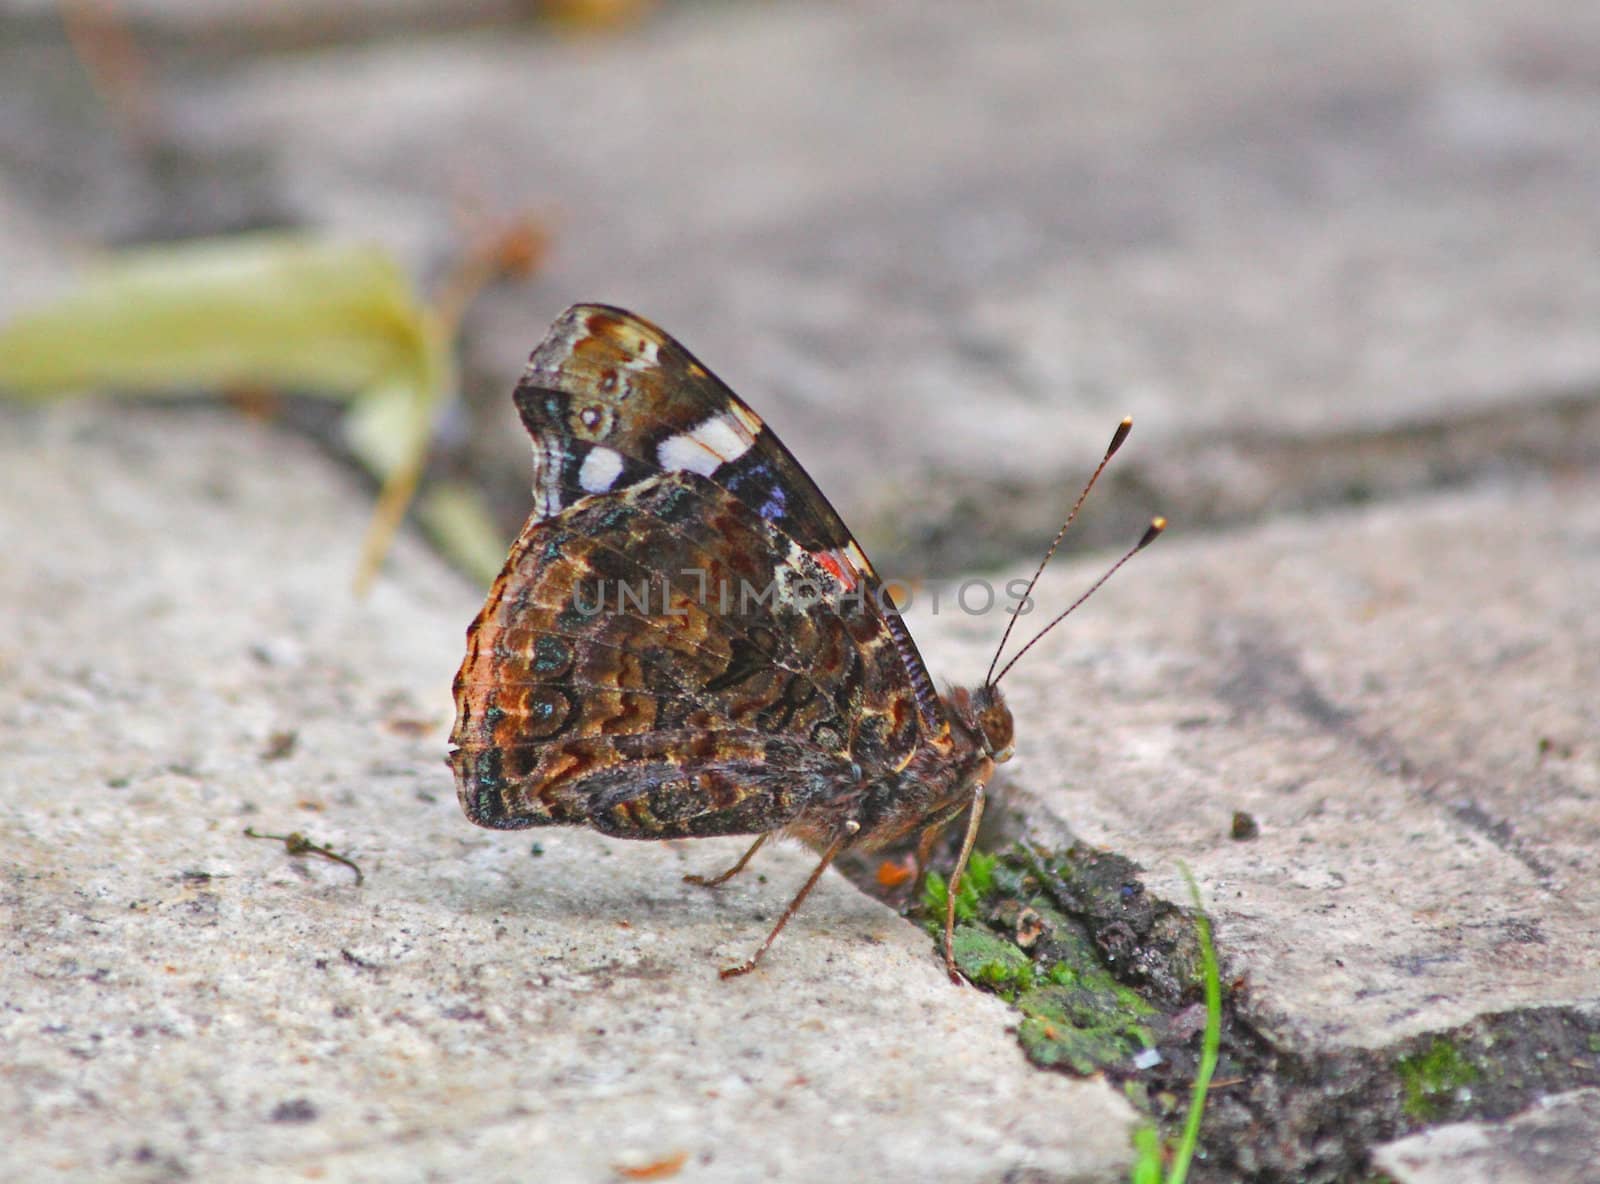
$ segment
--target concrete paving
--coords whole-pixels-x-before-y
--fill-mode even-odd
[[[1599,724],[1600,628],[1585,591],[1600,588],[1600,480],[1577,478],[1565,482],[1475,491],[1280,523],[1221,538],[1165,538],[1070,624],[1023,659],[1006,683],[1020,724],[1015,780],[1081,836],[1146,864],[1158,894],[1182,899],[1181,859],[1206,883],[1231,966],[1250,976],[1253,1003],[1276,1029],[1305,1043],[1378,1047],[1497,1008],[1600,1002],[1600,765],[1588,748]],[[1040,603],[1063,605],[1097,573],[1098,560],[1066,566],[1045,584]],[[1234,811],[1251,814],[1261,834],[1244,842],[1229,839]]]
[[[1525,421],[1590,388],[1600,367],[1596,144],[1600,139],[1600,98],[1586,80],[1600,53],[1600,9],[1547,0],[1513,6],[1374,2],[1285,6],[1232,0],[1191,10],[1162,5],[1045,5],[985,14],[980,29],[960,6],[691,8],[637,36],[584,45],[489,35],[378,46],[171,77],[175,123],[201,186],[229,163],[288,216],[401,245],[425,273],[456,245],[463,205],[548,213],[556,247],[536,282],[503,290],[476,309],[467,355],[485,431],[478,455],[520,489],[525,459],[501,389],[543,326],[572,299],[599,299],[637,309],[671,329],[765,413],[851,517],[880,561],[926,573],[1009,559],[1051,531],[1084,449],[1130,412],[1154,444],[1127,460],[1126,480],[1166,491],[1190,517],[1233,519],[1517,465],[1527,454],[1600,462],[1600,425],[1507,447]],[[1384,435],[1488,415],[1494,429],[1451,450]],[[1136,523],[1117,498],[1090,517],[1124,532]],[[126,226],[137,212],[121,207],[94,216]]]
[[[499,834],[473,829],[460,814],[442,754],[450,717],[449,684],[479,594],[409,542],[368,602],[348,592],[367,497],[308,446],[221,413],[155,413],[99,402],[46,416],[5,413],[0,438],[0,604],[10,626],[0,646],[0,815],[6,846],[0,998],[1,1179],[601,1180],[683,1159],[687,1179],[728,1180],[855,1178],[1108,1179],[1129,1156],[1130,1107],[1108,1086],[1034,1072],[1009,1034],[1015,1015],[994,996],[951,986],[924,935],[835,876],[827,879],[757,975],[723,983],[715,969],[748,954],[809,868],[808,852],[778,850],[762,861],[763,874],[713,896],[680,878],[730,862],[739,843],[619,844],[582,832]],[[364,873],[243,836],[298,831],[353,858]]]
[[[1463,1180],[1492,1180],[1502,1184],[1588,1184],[1596,1178],[1596,1166],[1600,1161],[1600,1090],[1583,1090],[1550,1098],[1511,1121],[1499,1124],[1463,1123],[1439,1127],[1399,1141],[1379,1151],[1376,1164],[1402,1184],[1451,1184]]]
[[[679,335],[777,427],[893,575],[1022,570],[1120,414],[1140,425],[1081,527],[1080,547],[1122,538],[1162,511],[1174,530],[1008,677],[1020,738],[1004,790],[1044,835],[1071,832],[1140,861],[1153,892],[1180,900],[1179,859],[1195,868],[1252,1020],[1297,1055],[1383,1051],[1492,1014],[1600,1008],[1599,737],[1600,250],[1600,10],[1561,2],[1277,5],[1046,5],[973,15],[955,6],[687,6],[614,40],[549,38],[523,26],[437,36],[407,0],[326,23],[323,49],[251,56],[187,0],[148,0],[128,10],[152,50],[155,143],[130,146],[32,2],[0,8],[24,35],[1,44],[0,197],[0,316],[49,289],[93,243],[288,221],[388,242],[427,280],[460,248],[462,207],[545,212],[556,248],[536,278],[489,292],[466,322],[467,465],[526,508],[526,444],[505,395],[527,351],[566,302],[600,298],[636,307]],[[749,949],[806,865],[801,852],[774,852],[766,876],[708,899],[677,879],[726,858],[723,846],[615,845],[579,832],[532,839],[475,832],[460,818],[440,759],[451,675],[477,595],[408,540],[370,602],[348,599],[366,494],[297,442],[219,413],[96,405],[0,419],[0,611],[21,623],[0,639],[8,955],[0,974],[5,1173],[48,1163],[59,1177],[517,1178],[535,1169],[587,1180],[655,1167],[698,1179],[855,1176],[1112,1180],[1123,1174],[1131,1112],[1107,1089],[1025,1069],[996,1000],[946,987],[923,937],[831,876],[756,980],[721,985],[711,969]],[[1427,1130],[1376,1150],[1376,1163],[1401,1182],[1546,1179],[1600,1138],[1591,1089],[1547,1099],[1527,1090],[1525,1115]],[[911,619],[936,675],[981,676],[1001,622],[922,606]],[[331,842],[367,874],[241,837],[244,825]],[[1070,553],[1045,581],[1042,604],[1065,603],[1106,561]],[[1257,838],[1228,838],[1236,810],[1257,820]]]

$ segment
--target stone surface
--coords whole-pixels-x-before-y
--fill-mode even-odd
[[[103,112],[71,57],[32,36],[1,52],[0,155],[38,203],[102,239],[201,233],[295,220],[392,243],[431,274],[460,246],[463,210],[548,212],[557,248],[538,280],[501,291],[475,311],[466,344],[482,428],[473,458],[519,490],[524,459],[500,394],[554,313],[575,298],[628,303],[670,327],[759,405],[887,561],[927,571],[1005,560],[1048,529],[1080,448],[1129,411],[1171,444],[1125,471],[1207,519],[1228,519],[1549,461],[1597,460],[1600,285],[1590,264],[1597,247],[1600,9],[1547,0],[1512,5],[1229,2],[1191,10],[1153,4],[1024,6],[975,14],[959,6],[684,6],[614,41],[554,39],[533,27],[248,58],[160,53],[143,76],[142,115]],[[1541,431],[1580,399],[1586,431]],[[205,8],[160,0],[147,7],[174,22]],[[1131,522],[1105,507],[1087,527]],[[371,8],[404,25],[405,2]],[[3,18],[34,27],[27,3]]]
[[[81,28],[108,27],[147,46],[175,43],[216,51],[314,45],[348,37],[395,35],[396,31],[456,29],[481,23],[528,19],[538,6],[513,0],[460,0],[445,8],[429,0],[285,0],[266,6],[243,0],[120,0],[113,10],[52,0],[0,0],[0,18],[16,31],[44,39],[61,31],[65,15],[75,17]]]
[[[431,281],[462,244],[462,210],[546,212],[556,250],[538,277],[490,292],[465,326],[475,473],[497,471],[515,517],[526,509],[527,451],[505,393],[548,319],[573,298],[618,300],[662,321],[760,408],[894,575],[1018,561],[1043,541],[1118,415],[1141,424],[1078,531],[1082,547],[1168,512],[1174,531],[1007,678],[1021,732],[1006,791],[1037,817],[1141,860],[1154,891],[1181,898],[1177,859],[1196,870],[1254,1017],[1297,1049],[1372,1048],[1507,1008],[1600,1004],[1598,637],[1590,590],[1600,586],[1599,8],[1564,3],[1105,5],[961,6],[684,6],[616,41],[563,41],[522,29],[240,57],[238,39],[181,36],[203,6],[158,0],[127,7],[153,48],[138,110],[105,110],[34,0],[1,4],[0,122],[0,316],[59,281],[67,261],[102,243],[293,222],[389,242]],[[922,938],[830,876],[758,981],[723,988],[710,969],[748,950],[806,868],[794,851],[710,900],[677,882],[733,850],[616,845],[579,833],[532,841],[467,828],[438,760],[460,634],[477,598],[410,546],[370,603],[344,597],[363,524],[362,498],[294,443],[214,414],[155,415],[110,409],[0,419],[0,611],[22,623],[0,638],[0,811],[7,840],[6,959],[0,970],[2,1177],[20,1162],[77,1177],[515,1175],[529,1163],[596,1176],[685,1153],[705,1178],[758,1179],[784,1160],[838,1175],[1116,1177],[1127,1115],[1105,1092],[1022,1071],[997,1003],[946,989]],[[1537,1171],[1528,1123],[1589,1130],[1585,1094],[1506,1124],[1460,1127],[1383,1151],[1392,1171]],[[927,610],[912,622],[936,675],[981,676],[1002,621]],[[244,825],[305,832],[359,857],[370,878],[240,837]],[[1063,605],[1105,562],[1064,556],[1040,600]],[[352,8],[417,29],[411,0]],[[1227,838],[1236,809],[1260,823],[1254,841]]]
[[[72,271],[63,255],[66,239],[60,226],[41,216],[19,197],[15,189],[0,175],[0,274],[5,275],[5,283],[0,284],[0,323],[72,282]]]
[[[1592,1184],[1600,1170],[1600,1090],[1584,1090],[1550,1098],[1511,1120],[1499,1124],[1461,1123],[1436,1128],[1377,1149],[1375,1163],[1400,1184]]]
[[[1253,1008],[1302,1043],[1376,1046],[1490,1011],[1563,1002],[1600,1008],[1600,755],[1595,749],[1600,624],[1590,604],[1600,583],[1600,482],[1592,476],[1451,495],[1284,522],[1224,538],[1187,539],[1176,529],[1016,668],[1005,683],[1019,721],[1014,781],[1082,836],[1144,863],[1158,894],[1183,899],[1179,859],[1193,867],[1214,913],[1228,970],[1248,977]],[[1047,578],[1040,602],[1064,605],[1103,565],[1097,560],[1064,566]],[[1250,813],[1261,835],[1244,843],[1228,838],[1234,811]],[[992,622],[944,618],[975,639],[996,632]]]
[[[558,310],[576,298],[621,302],[663,323],[759,406],[888,563],[926,572],[1009,558],[1052,530],[1083,450],[1132,412],[1161,446],[1128,461],[1125,478],[1162,489],[1193,516],[1228,519],[1555,458],[1600,461],[1600,415],[1585,432],[1529,433],[1525,426],[1592,392],[1600,366],[1599,90],[1600,8],[1550,0],[1514,5],[1348,3],[1287,6],[1232,0],[1217,6],[1050,4],[990,10],[908,4],[678,9],[633,37],[574,46],[529,35],[386,46],[172,79],[171,132],[195,166],[252,153],[281,210],[346,233],[382,236],[433,267],[452,247],[462,206],[548,211],[556,250],[535,283],[499,292],[476,311],[467,343],[471,367],[485,373],[482,455],[498,456],[507,489],[522,489],[525,456],[502,397],[504,385]],[[1488,415],[1492,431],[1456,436],[1457,450],[1350,447],[1381,433],[1458,433],[1462,420]],[[1091,516],[1125,531],[1135,524],[1112,503]]]
[[[348,589],[367,512],[366,497],[303,443],[220,412],[159,413],[94,402],[51,414],[0,413],[0,616],[0,831],[6,835],[0,961],[0,1179],[597,1179],[686,1155],[695,1180],[870,1178],[989,1181],[1008,1171],[1072,1180],[1113,1180],[1128,1156],[1129,1107],[1104,1084],[1039,1075],[1024,1063],[999,999],[950,986],[926,936],[830,874],[756,975],[724,984],[715,968],[748,954],[809,868],[805,851],[775,851],[754,876],[713,896],[679,879],[730,862],[740,843],[616,844],[585,832],[486,833],[462,818],[442,756],[450,714],[449,685],[479,595],[405,540],[370,601],[353,602]],[[243,828],[305,834],[354,857],[366,874],[242,836]]]

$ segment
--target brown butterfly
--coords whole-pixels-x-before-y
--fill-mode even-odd
[[[919,869],[944,825],[968,811],[967,834],[950,884],[944,951],[950,976],[959,982],[952,947],[956,891],[974,841],[993,769],[1012,755],[1013,718],[997,685],[1014,661],[994,674],[1010,625],[982,686],[939,693],[877,573],[822,492],[758,416],[668,334],[637,315],[602,305],[576,305],[562,314],[533,355],[513,397],[533,443],[535,506],[467,636],[467,653],[453,685],[457,710],[450,758],[464,810],[473,823],[499,829],[582,824],[614,837],[640,840],[754,834],[753,845],[723,874],[691,881],[712,887],[739,873],[772,834],[797,838],[821,853],[818,864],[751,959],[722,971],[724,977],[751,971],[834,859],[847,848],[876,849],[919,834]],[[1161,519],[1094,587],[1161,531]],[[1123,421],[1094,477],[1125,439],[1132,421]]]

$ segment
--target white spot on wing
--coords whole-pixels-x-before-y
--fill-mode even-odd
[[[690,433],[697,441],[727,462],[735,460],[744,454],[754,442],[754,436],[738,419],[728,415],[717,415],[703,422]]]
[[[657,462],[666,471],[691,471],[710,477],[723,462],[718,456],[700,445],[688,433],[671,436],[657,447]]]
[[[667,471],[687,470],[709,477],[724,464],[737,460],[753,445],[756,436],[737,416],[718,414],[708,418],[686,432],[669,437],[657,447],[657,463]]]
[[[561,448],[559,439],[548,439],[541,433],[532,436],[534,514],[536,519],[541,521],[559,514],[562,509],[559,475]]]
[[[588,493],[602,493],[610,490],[623,468],[623,458],[617,451],[607,448],[594,446],[586,455],[579,471],[578,478],[579,486]]]

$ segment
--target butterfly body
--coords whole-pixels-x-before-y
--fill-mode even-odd
[[[776,834],[801,839],[824,858],[783,919],[845,847],[874,848],[938,829],[978,801],[996,763],[1010,757],[1013,719],[994,685],[938,693],[905,626],[866,556],[811,479],[759,418],[686,350],[654,325],[619,309],[581,304],[563,313],[531,358],[514,397],[534,450],[534,509],[468,635],[467,653],[454,684],[457,713],[450,759],[463,809],[474,823],[496,829],[583,824],[613,837],[639,839]]]

